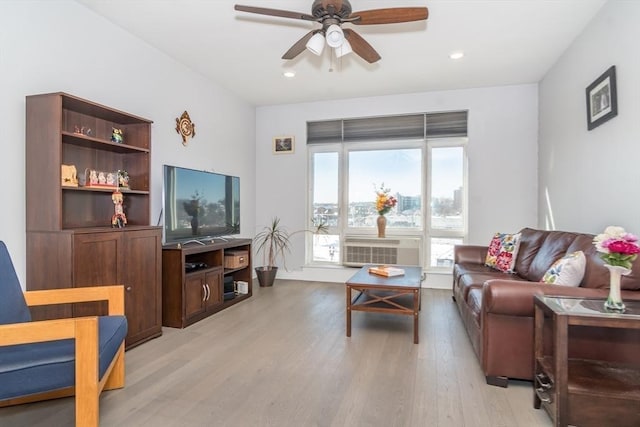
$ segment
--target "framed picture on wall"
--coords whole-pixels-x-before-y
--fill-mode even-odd
[[[294,152],[295,138],[292,136],[277,136],[273,138],[273,152],[276,154],[290,154]]]
[[[586,89],[587,112],[588,130],[592,130],[607,121],[616,116],[618,112],[617,105],[616,71],[614,66],[612,66],[600,76],[590,85]]]

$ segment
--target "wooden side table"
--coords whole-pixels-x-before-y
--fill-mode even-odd
[[[575,425],[580,427],[595,426],[640,426],[640,354],[638,364],[633,366],[595,360],[568,358],[568,343],[571,338],[570,327],[575,325],[610,328],[640,329],[640,302],[636,301],[627,302],[627,311],[623,314],[606,313],[603,300],[535,295],[535,364],[534,387],[534,406],[537,410],[542,406],[552,418],[555,426]],[[550,354],[545,351],[544,344],[545,322],[551,322],[546,331],[552,334]]]

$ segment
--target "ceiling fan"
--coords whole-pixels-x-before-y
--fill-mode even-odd
[[[370,25],[399,23],[426,20],[428,16],[428,9],[424,7],[401,7],[367,10],[353,13],[349,0],[314,0],[312,5],[311,14],[267,8],[239,5],[235,5],[235,10],[244,12],[316,22],[321,24],[323,28],[312,30],[299,40],[283,55],[282,59],[289,60],[294,58],[306,49],[317,55],[322,53],[325,43],[334,49],[337,57],[341,57],[353,51],[369,63],[374,63],[382,58],[372,46],[353,30],[348,28],[342,28],[342,24],[347,23],[358,25]]]

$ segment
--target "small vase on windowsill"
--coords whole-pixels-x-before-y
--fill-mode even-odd
[[[604,308],[608,311],[616,313],[624,313],[626,308],[621,297],[621,276],[630,274],[631,270],[621,266],[614,266],[605,264],[605,267],[610,271],[610,290],[609,295],[604,304]]]
[[[383,215],[379,215],[377,219],[378,237],[381,238],[385,238],[386,226],[387,221],[385,216]]]

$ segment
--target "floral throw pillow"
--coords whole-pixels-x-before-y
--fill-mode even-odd
[[[485,265],[500,271],[508,273],[513,273],[515,270],[515,264],[519,248],[521,233],[514,234],[496,233],[493,238],[490,244],[485,261]]]
[[[541,280],[542,283],[577,287],[580,285],[585,273],[586,263],[586,259],[584,253],[581,251],[577,251],[566,255],[555,262],[547,271]]]

